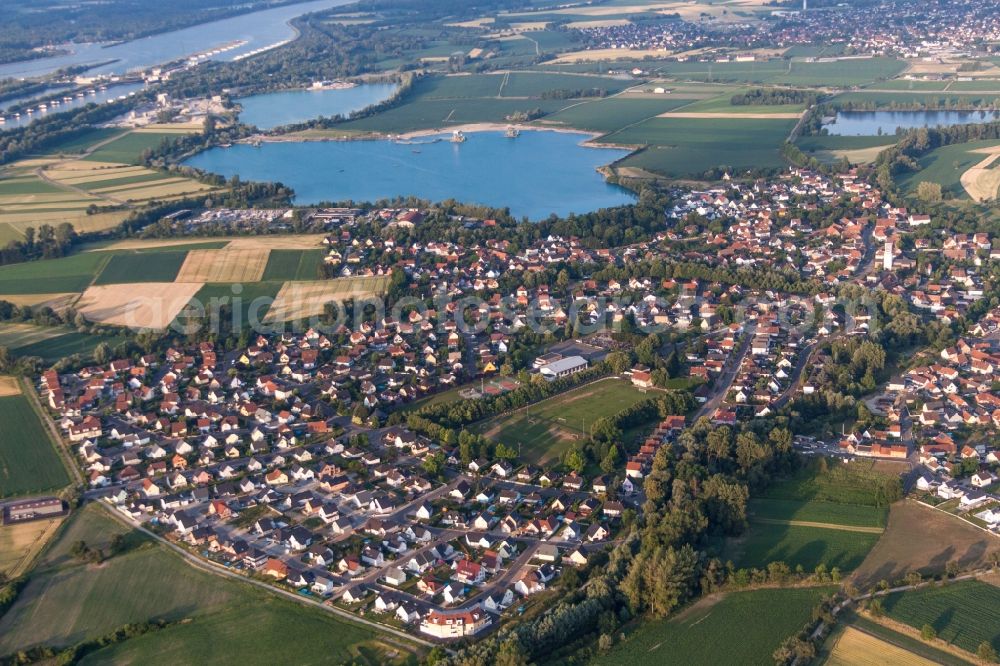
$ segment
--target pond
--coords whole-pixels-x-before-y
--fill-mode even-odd
[[[449,142],[450,135],[436,135],[399,142],[389,140],[263,143],[258,147],[244,144],[208,150],[187,160],[185,164],[229,177],[237,174],[244,180],[279,181],[295,189],[297,204],[314,204],[324,201],[372,201],[399,196],[414,196],[435,201],[452,198],[463,202],[510,208],[513,215],[537,221],[551,214],[583,213],[634,202],[634,193],[606,182],[596,169],[627,155],[628,150],[584,147],[585,134],[548,131],[523,131],[518,138],[507,138],[501,130],[469,133],[464,143]]]
[[[984,123],[1000,120],[1000,112],[994,111],[879,111],[865,112],[851,111],[838,113],[835,121],[823,126],[831,135],[860,136],[894,135],[898,126],[907,129],[977,123]]]
[[[120,74],[216,50],[205,59],[230,60],[295,37],[295,32],[288,22],[297,16],[345,4],[352,0],[314,0],[306,2],[253,12],[116,44],[71,44],[60,47],[69,50],[68,54],[0,65],[0,78],[17,78],[41,76],[66,67],[100,63],[114,62],[89,70],[90,74]]]
[[[358,84],[352,87],[284,91],[250,96],[233,100],[243,106],[239,117],[242,122],[263,129],[298,123],[323,116],[328,117],[339,115],[347,116],[351,113],[379,103],[391,97],[398,86],[391,83]]]

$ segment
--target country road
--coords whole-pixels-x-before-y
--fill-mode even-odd
[[[234,572],[224,567],[200,558],[148,529],[142,525],[130,520],[103,502],[97,502],[112,518],[131,529],[137,530],[154,539],[181,556],[189,565],[206,573],[228,578],[252,585],[271,593],[282,596],[294,602],[321,610],[340,617],[346,621],[367,626],[381,634],[381,639],[391,643],[386,634],[406,642],[401,645],[396,643],[398,647],[412,649],[413,643],[426,647],[435,647],[434,643],[388,626],[371,621],[331,605],[328,605],[247,577]]]

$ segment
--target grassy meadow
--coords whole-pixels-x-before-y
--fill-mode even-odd
[[[812,610],[832,588],[807,588],[803,589],[772,589],[731,593],[705,598],[687,609],[667,619],[643,622],[637,630],[609,652],[598,656],[591,663],[596,665],[629,664],[640,666],[673,663],[692,665],[740,664],[768,666],[774,663],[772,653],[788,637],[800,629],[810,619]]]

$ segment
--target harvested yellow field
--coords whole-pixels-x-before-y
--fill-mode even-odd
[[[829,657],[825,663],[830,666],[934,666],[934,662],[852,627],[847,627],[838,638]]]
[[[484,17],[466,21],[445,24],[451,27],[470,28],[478,28],[492,24],[496,21],[493,17]]]
[[[321,234],[310,234],[306,235],[283,235],[238,237],[233,239],[226,249],[315,249],[323,246],[325,235]]]
[[[322,314],[327,303],[343,301],[347,299],[381,295],[384,291],[389,278],[383,276],[378,277],[356,277],[317,281],[287,282],[283,285],[266,316],[266,322],[271,323],[302,319]]]
[[[18,577],[26,571],[37,555],[54,534],[62,521],[61,517],[6,526],[0,526],[0,571],[10,578]]]
[[[9,223],[17,230],[23,232],[25,228],[31,226],[37,228],[40,223],[46,222],[52,224],[67,222],[71,223],[78,232],[101,231],[113,228],[128,215],[129,211],[117,211],[87,215],[83,207],[76,211],[63,212],[46,210],[36,210],[32,212],[23,210],[7,211],[0,212],[0,222]],[[95,199],[92,203],[100,205],[107,205],[104,201]]]
[[[119,168],[105,168],[88,171],[79,169],[54,169],[45,171],[47,176],[61,183],[74,185],[91,183],[156,173],[142,166],[123,166]]]
[[[562,54],[557,58],[549,62],[556,64],[622,59],[641,59],[647,57],[661,58],[670,55],[670,51],[663,49],[615,49],[607,48],[570,52]]]
[[[158,182],[147,184],[145,188],[139,188],[122,190],[118,189],[103,191],[103,195],[125,200],[129,202],[141,202],[156,199],[164,199],[183,198],[183,195],[204,193],[217,190],[211,186],[185,180],[186,181],[163,185]]]
[[[190,121],[192,122],[174,123],[163,123],[150,125],[131,130],[135,133],[195,133],[204,129],[204,121]]]
[[[189,252],[176,278],[176,282],[193,282],[197,283],[212,282],[218,283],[239,282],[260,282],[267,264],[269,250],[256,248],[240,249],[225,248],[217,250],[193,250]]]
[[[993,164],[1000,156],[1000,146],[974,151],[988,156],[961,175],[960,181],[966,191],[974,201],[983,202],[997,198],[1000,191],[1000,164]]]
[[[21,393],[21,388],[17,378],[0,374],[0,397],[6,397],[20,395]],[[0,562],[0,570],[2,570],[3,566]]]
[[[130,327],[136,329],[148,329],[161,330],[167,327],[181,310],[202,287],[203,283],[136,283],[131,284],[91,286],[83,294],[77,304],[77,310],[89,320],[101,323]]]
[[[75,292],[67,292],[69,293],[47,294],[32,294],[0,295],[0,300],[6,301],[24,307],[35,307],[44,306],[49,307],[58,313],[62,313],[71,306],[79,294]],[[2,339],[2,334],[0,334],[0,339]]]
[[[224,250],[263,250],[286,249],[314,249],[322,247],[325,238],[325,234],[303,234],[301,235],[278,235],[256,236],[222,237],[203,238],[199,237],[163,239],[131,239],[118,241],[90,251],[132,250],[201,244],[207,241],[216,242],[229,242]]]

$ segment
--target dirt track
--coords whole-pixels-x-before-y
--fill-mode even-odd
[[[786,520],[763,518],[754,518],[753,522],[765,524],[784,525],[800,527],[809,527],[853,532],[875,534],[883,534],[884,528],[875,527],[852,526],[808,521]]]

